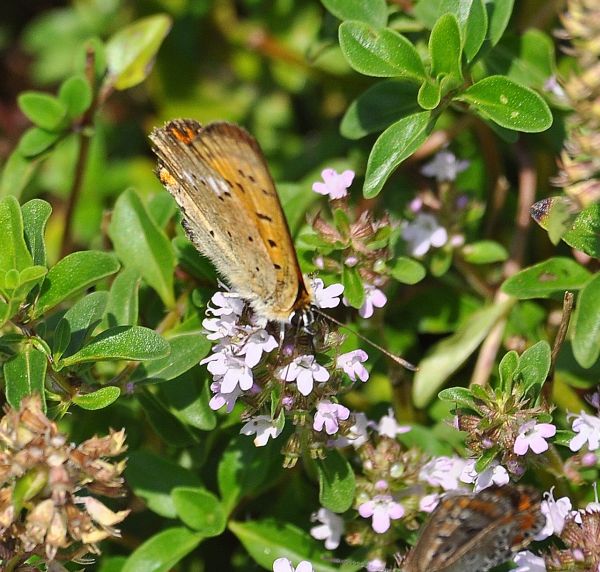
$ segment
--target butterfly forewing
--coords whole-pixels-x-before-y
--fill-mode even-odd
[[[151,135],[159,161],[158,176],[182,209],[186,232],[198,250],[212,261],[219,272],[241,296],[247,299],[260,316],[273,320],[287,321],[294,311],[303,309],[311,304],[311,296],[306,287],[299,266],[291,237],[275,187],[258,144],[246,131],[232,124],[220,122],[203,127],[195,121],[182,119],[167,123],[163,128],[155,129]]]

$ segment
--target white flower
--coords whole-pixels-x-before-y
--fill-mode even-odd
[[[261,358],[263,352],[267,354],[279,346],[275,338],[264,329],[259,329],[250,335],[245,342],[243,348],[240,353],[245,356],[245,364],[251,368],[258,364]]]
[[[546,524],[538,534],[534,538],[537,540],[543,540],[554,534],[560,535],[563,529],[567,517],[571,512],[572,504],[569,498],[565,497],[555,500],[553,496],[553,488],[550,491],[544,494],[544,500],[542,500],[540,507],[541,512],[546,516]]]
[[[410,431],[411,430],[410,426],[403,426],[398,424],[395,417],[392,409],[390,408],[387,415],[382,416],[379,422],[377,429],[380,435],[395,439],[398,434],[402,434]]]
[[[474,491],[478,492],[487,488],[495,484],[501,486],[508,484],[510,478],[507,470],[496,461],[493,461],[483,472],[479,473],[475,470],[476,460],[472,459],[466,463],[460,477],[460,481],[467,483],[474,483]]]
[[[437,153],[432,160],[421,168],[421,173],[428,177],[435,177],[438,182],[447,181],[454,181],[459,173],[467,169],[469,165],[469,161],[465,160],[457,161],[456,157],[451,151],[443,150]]]
[[[387,568],[386,562],[383,560],[378,558],[374,558],[376,559],[369,560],[366,568],[367,572],[386,572]]]
[[[273,566],[273,572],[315,572],[311,563],[307,561],[300,561],[295,569],[290,560],[286,558],[279,558],[274,561]]]
[[[317,363],[314,355],[302,355],[297,357],[289,364],[281,369],[279,373],[280,379],[287,381],[296,381],[298,389],[302,395],[306,396],[311,393],[315,381],[323,383],[329,379],[329,373],[324,367]]]
[[[321,175],[324,182],[317,182],[312,185],[312,190],[318,194],[327,195],[332,199],[337,199],[345,197],[348,193],[347,190],[351,185],[353,181],[355,173],[351,170],[347,170],[340,174],[333,169],[327,168],[322,171]]]
[[[513,560],[518,567],[511,572],[546,572],[546,568],[544,560],[542,557],[536,555],[529,551],[520,551],[513,558]]]
[[[240,316],[242,315],[245,304],[244,300],[238,296],[232,295],[227,295],[227,293],[217,292],[212,297],[206,311],[215,316],[220,316],[231,315]]]
[[[253,384],[253,379],[252,370],[245,363],[243,359],[233,355],[231,346],[225,346],[219,348],[216,352],[201,360],[200,364],[207,364],[207,370],[215,376],[220,376],[221,388],[221,392],[226,393],[232,393],[238,385],[243,390],[247,390],[251,388]]]
[[[558,100],[562,103],[568,103],[569,99],[561,85],[559,83],[556,76],[552,74],[545,82],[543,86],[544,91],[551,93]]]
[[[253,442],[256,447],[265,446],[270,438],[274,439],[279,436],[282,430],[275,425],[275,421],[268,415],[257,415],[259,416],[252,417],[250,421],[245,424],[240,431],[241,434],[248,435],[257,434]]]
[[[360,412],[354,414],[355,423],[349,430],[347,435],[339,437],[339,438],[331,442],[331,445],[335,447],[345,447],[351,445],[356,449],[357,449],[366,443],[368,439],[368,431],[369,421],[365,414]]]
[[[419,213],[413,221],[404,223],[402,229],[402,236],[408,243],[408,249],[412,256],[421,257],[425,255],[431,247],[442,247],[448,240],[448,234],[445,228],[439,225],[436,219],[433,215],[426,213]]]
[[[420,499],[419,504],[419,510],[424,512],[431,513],[436,508],[439,503],[440,498],[441,494],[433,493],[432,494],[426,495]]]
[[[223,405],[227,405],[226,411],[229,413],[233,410],[237,399],[242,393],[242,389],[237,385],[231,393],[225,393],[221,392],[221,388],[220,375],[210,386],[211,392],[212,390],[214,394],[209,403],[209,407],[214,410],[220,409]]]
[[[369,373],[366,368],[362,365],[368,358],[367,353],[361,349],[359,349],[340,355],[336,361],[336,367],[343,370],[348,375],[352,381],[356,381],[357,377],[363,382],[367,381],[369,377]]]
[[[349,409],[342,405],[334,403],[328,400],[323,400],[318,403],[313,424],[313,429],[316,431],[322,431],[324,427],[327,435],[332,435],[338,431],[339,425],[339,421],[348,419],[350,413]]]
[[[344,520],[339,516],[328,509],[324,508],[320,508],[317,513],[312,514],[312,519],[320,522],[321,524],[310,529],[311,536],[319,540],[325,540],[324,545],[327,550],[334,550],[339,546],[342,535],[344,531]]]
[[[451,490],[455,490],[461,487],[459,479],[467,463],[464,459],[457,457],[450,457],[442,456],[433,459],[424,465],[421,469],[419,475],[419,479],[426,482],[432,486],[439,486],[446,491]]]
[[[395,501],[391,495],[386,494],[377,495],[370,500],[359,505],[358,510],[359,514],[364,518],[368,518],[372,517],[372,529],[379,534],[385,533],[389,528],[392,520],[399,519],[404,515],[405,511],[403,506]]]
[[[233,336],[239,331],[238,316],[234,314],[228,314],[215,318],[205,318],[202,323],[203,328],[207,333],[207,339],[215,341],[217,340],[224,341]]]
[[[546,440],[556,434],[556,428],[553,424],[545,423],[537,423],[534,419],[523,424],[519,427],[518,434],[515,441],[513,449],[517,455],[525,455],[530,448],[534,454],[539,454],[548,450],[549,446]]]
[[[319,278],[312,278],[311,283],[315,305],[320,308],[333,308],[338,306],[340,302],[340,297],[344,289],[344,285],[337,283],[329,286],[325,288],[323,280]]]
[[[364,284],[365,295],[365,299],[361,307],[358,312],[361,317],[367,319],[371,317],[374,312],[374,308],[382,308],[387,302],[387,298],[383,291],[382,291],[373,285],[369,284]],[[344,303],[348,306],[347,300],[344,298]]]
[[[569,446],[570,450],[574,452],[578,451],[587,443],[589,451],[592,451],[600,448],[600,418],[593,416],[581,411],[579,415],[569,413],[568,418],[574,418],[572,425],[572,429],[577,435],[571,439]]]

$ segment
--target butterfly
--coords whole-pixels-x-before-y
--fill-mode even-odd
[[[424,527],[418,540],[403,564],[402,571],[407,572],[485,572],[509,559],[513,553],[527,546],[547,521],[540,509],[541,498],[538,492],[527,486],[490,486],[475,494],[460,494],[443,498]]]
[[[313,295],[302,274],[287,222],[272,178],[261,150],[256,140],[241,127],[227,122],[216,122],[203,126],[191,119],[177,119],[167,123],[161,128],[154,129],[150,136],[158,162],[157,173],[160,180],[175,199],[183,214],[183,225],[190,240],[201,253],[211,260],[218,272],[239,295],[248,302],[258,317],[283,323],[289,322],[294,315],[310,313]]]

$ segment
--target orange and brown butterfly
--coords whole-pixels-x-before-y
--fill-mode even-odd
[[[513,553],[527,546],[547,521],[540,509],[541,498],[538,492],[531,487],[507,485],[490,487],[477,493],[452,495],[442,499],[424,526],[417,543],[410,552],[400,568],[405,572],[485,572],[507,561]]]
[[[313,295],[302,275],[290,233],[276,189],[257,141],[241,127],[227,122],[214,122],[203,127],[198,122],[188,119],[177,119],[169,122],[161,128],[155,129],[150,136],[158,161],[158,177],[176,200],[183,214],[183,225],[189,237],[197,249],[212,261],[219,273],[240,296],[248,301],[257,315],[268,320],[288,322],[294,314],[308,311],[313,301]]]

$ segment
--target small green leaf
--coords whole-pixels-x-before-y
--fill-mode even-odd
[[[526,393],[534,386],[541,388],[547,378],[551,364],[551,348],[547,341],[542,340],[526,350],[520,357],[516,374],[521,376],[523,394]]]
[[[480,474],[488,468],[492,463],[495,459],[499,452],[499,446],[497,445],[484,452],[475,464],[475,471]]]
[[[426,357],[418,364],[420,369],[416,372],[413,384],[413,397],[416,407],[424,407],[436,393],[440,387],[468,358],[477,348],[491,329],[501,317],[507,314],[513,303],[510,299],[506,301],[489,306],[474,313],[465,321],[455,333],[433,346]]]
[[[434,80],[427,79],[423,83],[418,91],[417,100],[420,107],[427,110],[435,109],[440,103],[442,93],[441,88],[441,84]]]
[[[18,146],[18,150],[24,157],[29,158],[39,155],[48,149],[57,142],[62,135],[60,132],[52,132],[36,127],[34,127],[27,130],[20,139]]]
[[[220,535],[225,529],[227,522],[225,513],[218,498],[210,492],[201,488],[177,487],[172,490],[171,494],[178,516],[184,524],[196,531],[200,532],[205,537],[211,537]]]
[[[295,563],[305,560],[311,563],[315,572],[336,572],[340,569],[338,564],[334,564],[328,552],[324,550],[321,544],[313,538],[306,532],[292,524],[269,519],[268,520],[239,522],[231,521],[228,526],[232,533],[237,537],[253,559],[261,566],[266,569],[272,569],[273,562],[278,558],[286,558]],[[363,564],[359,563],[356,569],[361,569]]]
[[[488,15],[489,24],[488,29],[487,38],[491,46],[496,45],[502,37],[512,15],[514,0],[502,0],[500,1],[486,2],[486,8]]]
[[[133,383],[142,381],[156,383],[172,380],[184,373],[200,362],[208,353],[211,347],[211,342],[200,331],[196,331],[169,337],[167,341],[170,347],[170,353],[165,357],[139,366],[130,378]]]
[[[373,146],[368,161],[363,191],[365,198],[371,198],[378,195],[387,179],[395,169],[421,145],[426,138],[430,130],[429,126],[430,112],[421,112],[409,116],[396,122],[383,132]]]
[[[79,363],[112,360],[125,360],[138,361],[159,359],[168,355],[170,348],[168,343],[160,335],[150,328],[135,326],[119,326],[105,331],[91,340],[88,344],[75,354],[61,360],[61,366],[66,367]]]
[[[439,392],[438,396],[440,400],[451,402],[459,407],[476,410],[478,409],[472,393],[469,389],[461,387],[451,387],[443,390]]]
[[[149,216],[145,207],[136,193],[131,190],[127,190],[120,195],[116,202],[109,228],[109,235],[113,243],[115,251],[126,267],[134,268],[159,295],[166,306],[170,308],[175,304],[173,289],[173,274],[175,266],[175,259],[170,241],[163,230],[159,228]]]
[[[388,19],[388,8],[385,0],[321,0],[325,8],[338,19],[343,20],[357,20],[371,25],[375,27],[385,27]]]
[[[354,21],[346,21],[339,26],[339,40],[341,49],[352,68],[365,75],[380,77],[400,77],[416,82],[421,83],[426,76],[423,64],[417,51],[411,42],[397,32],[386,28],[382,29],[376,29],[362,22]]]
[[[89,83],[84,75],[80,74],[69,77],[61,85],[58,96],[60,100],[64,105],[70,118],[74,119],[80,117],[91,105],[93,97],[92,90]]]
[[[137,21],[120,30],[107,41],[106,48],[106,53],[109,81],[117,90],[124,90],[143,82],[150,72],[157,52],[170,29],[172,24],[171,18],[165,14],[157,14]]]
[[[562,236],[562,240],[571,246],[595,258],[600,259],[600,203],[595,203],[577,214],[576,218],[569,224],[569,227]],[[548,214],[558,204],[564,203],[564,196],[559,196],[544,199],[534,204],[531,209],[531,214],[534,219],[542,228],[547,229]]]
[[[64,123],[67,111],[65,105],[55,97],[45,93],[33,91],[28,91],[20,94],[17,99],[19,107],[32,123],[41,128],[47,131],[55,131],[61,127]]]
[[[105,252],[91,250],[72,253],[60,261],[50,269],[42,285],[41,291],[33,313],[33,317],[38,317],[64,300],[89,287],[102,279],[118,271],[119,264],[113,255]]]
[[[460,32],[458,23],[454,14],[448,13],[438,19],[431,33],[429,41],[429,51],[431,63],[431,73],[432,77],[438,79],[445,76],[451,76],[458,85],[462,80],[462,69],[461,65],[462,51]]]
[[[338,451],[333,449],[328,452],[325,459],[315,461],[319,478],[319,500],[321,505],[334,512],[342,513],[349,509],[353,504],[356,485],[354,473],[349,463]]]
[[[572,332],[572,344],[574,357],[582,367],[589,368],[596,363],[600,354],[600,273],[598,273],[582,288],[577,301],[577,306],[573,317]]]
[[[22,213],[24,230],[24,236],[28,249],[32,256],[34,265],[46,266],[46,253],[44,236],[46,225],[52,211],[51,205],[46,201],[39,199],[33,199],[22,205],[21,209]]]
[[[3,368],[4,379],[6,387],[6,399],[11,407],[18,410],[22,399],[27,396],[37,392],[41,397],[45,412],[45,392],[44,387],[47,365],[47,357],[30,343],[24,343],[17,354],[5,361]]]
[[[177,487],[201,487],[202,483],[195,473],[157,454],[142,450],[130,453],[125,474],[128,484],[136,495],[144,499],[149,509],[155,513],[166,518],[177,518],[177,512],[170,492]]]
[[[508,258],[508,253],[502,245],[494,241],[488,240],[483,240],[472,243],[466,245],[462,248],[461,253],[464,259],[471,264],[486,264],[504,261]]]
[[[165,529],[152,536],[142,544],[136,548],[128,558],[121,572],[167,572],[198,546],[204,538],[202,534],[193,532],[186,528],[181,527]]]
[[[192,432],[173,414],[168,409],[165,403],[161,401],[158,394],[146,392],[139,395],[138,399],[146,415],[147,419],[154,431],[164,443],[171,447],[188,447],[197,445],[198,439],[196,435]]]
[[[583,287],[590,277],[590,272],[572,259],[561,257],[554,257],[529,267],[508,278],[501,286],[503,292],[520,299],[545,298],[558,294],[562,295],[566,290],[578,290]]]
[[[358,139],[370,133],[380,131],[399,120],[420,110],[417,101],[418,85],[401,80],[390,79],[381,81],[370,87],[350,104],[340,124],[340,131],[343,136],[350,139]]]
[[[13,196],[7,196],[0,200],[0,271],[8,271],[12,269],[19,271],[32,265],[33,261],[25,241],[22,213],[18,202]]]
[[[450,13],[455,16],[460,30],[464,52],[468,62],[472,61],[479,51],[485,39],[488,28],[488,16],[486,9],[482,0],[444,0],[440,6],[440,14]]]
[[[406,257],[397,257],[394,261],[390,269],[390,275],[396,280],[402,283],[412,285],[417,283],[425,277],[426,271],[423,265],[413,259]]]
[[[72,401],[81,408],[87,410],[98,410],[107,407],[117,400],[121,392],[119,388],[114,386],[108,386],[87,394],[79,394],[72,397]]]
[[[105,320],[108,327],[112,327],[128,325],[136,325],[138,318],[139,297],[138,292],[140,284],[140,277],[137,271],[133,268],[124,268],[115,278],[110,289],[109,298],[105,314]]]
[[[26,158],[17,147],[10,155],[8,159],[4,164],[0,178],[0,196],[12,195],[16,198],[20,197],[22,192],[32,178],[41,162],[41,159],[34,159]]]
[[[519,365],[519,357],[516,351],[512,350],[504,355],[499,365],[500,387],[501,391],[506,395],[510,394],[512,390],[513,379]]]
[[[355,308],[361,308],[364,303],[365,297],[365,292],[361,276],[357,268],[344,265],[342,272],[342,282],[344,286],[344,296],[347,300],[349,305]]]
[[[456,98],[468,103],[484,117],[489,119],[501,126],[510,129],[533,133],[544,131],[552,125],[552,115],[545,101],[534,91],[526,87],[522,86],[503,76],[490,76],[474,84]]]

